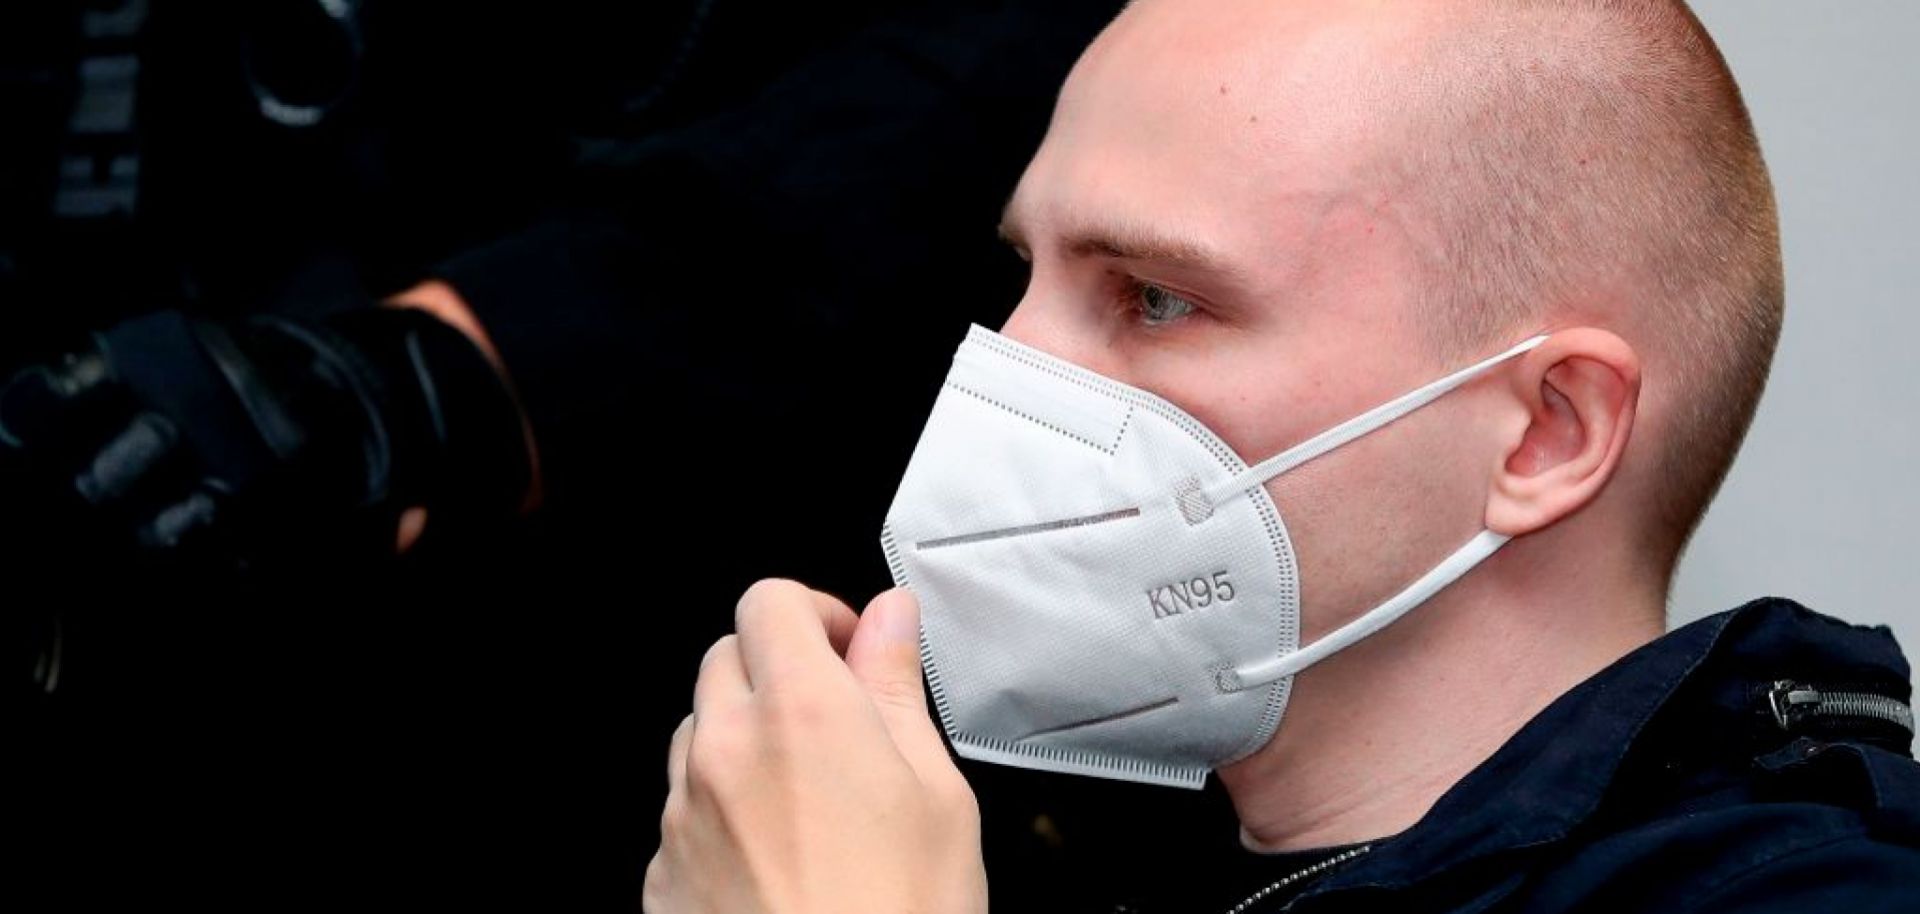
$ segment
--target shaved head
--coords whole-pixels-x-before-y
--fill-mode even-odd
[[[1263,481],[1274,512],[1267,532],[1286,539],[1298,604],[1297,644],[1314,644],[1413,593],[1422,607],[1300,674],[1282,727],[1260,752],[1221,771],[1248,834],[1275,849],[1339,844],[1402,831],[1545,703],[1662,632],[1677,556],[1731,463],[1763,387],[1782,319],[1780,255],[1772,193],[1748,117],[1724,61],[1678,0],[1138,0],[1090,45],[1063,86],[1049,130],[1008,203],[1001,230],[1031,265],[1026,291],[1000,331],[1011,339],[1163,399],[1195,420],[1189,430],[1254,465],[1504,352],[1491,368],[1392,421]],[[1471,567],[1434,594],[1419,589]],[[1506,702],[1458,701],[1464,691]],[[1398,783],[1398,797],[1368,789]]]
[[[1774,196],[1748,114],[1727,66],[1696,18],[1679,0],[1315,0],[1311,2],[1140,0],[1096,43],[1063,94],[1063,108],[1096,86],[1131,81],[1141,124],[1165,120],[1193,98],[1192,58],[1216,63],[1202,94],[1253,93],[1262,99],[1237,108],[1222,155],[1264,159],[1266,172],[1245,171],[1248,202],[1258,181],[1283,185],[1288,207],[1320,218],[1351,204],[1395,234],[1413,282],[1408,292],[1440,364],[1487,352],[1541,329],[1601,326],[1629,341],[1645,362],[1640,456],[1624,480],[1642,503],[1644,551],[1668,573],[1731,464],[1763,389],[1782,322],[1783,284]],[[1297,278],[1314,269],[1298,249],[1270,252]],[[1184,57],[1183,85],[1145,69]]]
[[[1407,82],[1380,92],[1401,132],[1381,148],[1382,183],[1410,191],[1417,220],[1430,228],[1421,245],[1436,344],[1445,352],[1472,352],[1531,327],[1581,321],[1609,324],[1639,348],[1648,363],[1646,393],[1659,444],[1660,470],[1651,490],[1653,536],[1676,554],[1721,482],[1754,415],[1780,331],[1784,297],[1777,219],[1772,190],[1748,114],[1725,62],[1691,11],[1671,0],[1476,0],[1447,4],[1393,75]]]

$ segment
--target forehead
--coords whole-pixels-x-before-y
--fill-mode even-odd
[[[1089,48],[1063,88],[1053,123],[1009,210],[1018,223],[1056,228],[1106,220],[1163,225],[1176,234],[1213,238],[1247,251],[1270,243],[1275,233],[1304,231],[1332,200],[1351,193],[1373,127],[1364,114],[1368,68],[1379,64],[1380,24],[1337,3],[1260,0],[1148,0],[1133,5]]]

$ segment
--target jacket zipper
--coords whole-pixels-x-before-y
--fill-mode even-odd
[[[1852,717],[1868,718],[1896,725],[1912,734],[1914,730],[1914,717],[1910,706],[1895,699],[1869,692],[1823,690],[1790,680],[1775,681],[1769,693],[1769,703],[1775,721],[1784,730],[1790,730],[1795,723],[1811,718]]]
[[[1797,722],[1813,717],[1862,717],[1894,724],[1914,733],[1914,715],[1909,705],[1883,695],[1866,692],[1823,690],[1789,680],[1775,681],[1769,693],[1770,706],[1775,720],[1784,731]],[[1229,910],[1226,914],[1243,914],[1275,892],[1368,852],[1372,846],[1363,845],[1291,874],[1259,890]]]
[[[1265,887],[1247,898],[1231,909],[1227,914],[1242,914],[1275,892],[1296,882],[1324,871],[1361,855],[1370,850],[1371,845],[1364,845],[1346,851],[1294,873]]]

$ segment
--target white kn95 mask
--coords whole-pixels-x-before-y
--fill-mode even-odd
[[[941,723],[961,757],[1028,768],[1198,789],[1210,770],[1252,754],[1270,740],[1286,708],[1293,675],[1391,623],[1495,552],[1507,538],[1485,530],[1404,591],[1305,648],[1300,646],[1300,581],[1289,533],[1263,483],[1418,408],[1546,340],[1541,335],[1336,426],[1250,467],[1202,423],[1169,402],[975,325],[961,344],[889,510],[881,541],[896,584],[910,588],[922,607],[921,658]]]

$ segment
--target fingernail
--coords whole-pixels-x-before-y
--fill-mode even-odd
[[[911,593],[904,588],[897,587],[883,593],[876,601],[874,610],[881,613],[880,626],[882,635],[890,642],[917,644],[919,637],[919,621],[917,607]]]

